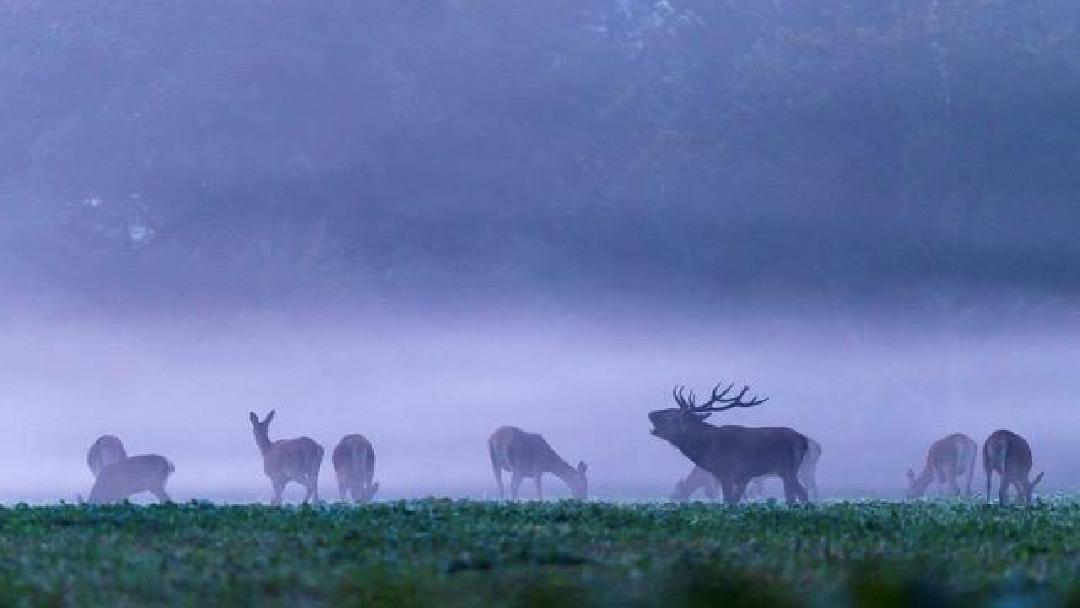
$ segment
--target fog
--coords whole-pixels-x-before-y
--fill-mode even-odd
[[[668,405],[674,384],[705,391],[716,382],[748,383],[771,400],[758,408],[714,415],[716,423],[790,425],[822,443],[821,486],[832,497],[897,496],[933,438],[960,430],[980,440],[1000,426],[1029,437],[1048,488],[1075,489],[1072,403],[1080,305],[1079,173],[1080,13],[1070,0],[1033,3],[702,0],[547,2],[483,0],[333,2],[162,0],[131,7],[103,1],[15,0],[4,3],[0,35],[0,404],[10,425],[1,446],[3,502],[73,500],[90,487],[84,452],[97,434],[117,433],[133,453],[158,452],[175,460],[174,496],[248,502],[270,497],[246,413],[277,408],[271,437],[312,436],[330,450],[341,435],[360,431],[376,445],[381,498],[435,495],[483,497],[495,491],[484,443],[496,425],[513,424],[544,434],[567,460],[586,460],[596,497],[626,499],[664,498],[689,465],[672,447],[649,435],[645,413]],[[327,461],[321,492],[335,494]],[[549,494],[567,495],[557,480],[549,480]]]
[[[362,318],[300,321],[260,317],[234,318],[227,323],[195,320],[120,323],[63,321],[8,324],[0,357],[4,415],[12,424],[0,450],[5,466],[3,501],[72,501],[87,493],[92,480],[84,462],[87,448],[99,433],[116,433],[133,453],[160,453],[172,459],[177,469],[169,484],[174,498],[237,501],[269,500],[270,489],[246,414],[276,408],[272,439],[309,435],[330,450],[342,435],[360,431],[375,444],[382,499],[425,496],[492,497],[496,492],[484,441],[496,426],[511,423],[543,434],[567,460],[588,462],[593,496],[606,499],[663,499],[691,466],[675,449],[648,433],[647,411],[671,405],[670,388],[681,383],[702,391],[718,381],[745,382],[771,400],[752,410],[715,414],[714,423],[789,425],[817,439],[824,448],[817,475],[825,498],[899,497],[906,468],[920,466],[930,440],[960,430],[981,441],[994,428],[1010,427],[1033,442],[1037,470],[1047,470],[1047,488],[1067,488],[1078,481],[1072,464],[1079,455],[1071,436],[1077,341],[1057,329],[1035,326],[1020,332],[955,336],[951,339],[908,322],[825,322],[811,318],[747,313],[704,321],[655,316],[614,321],[579,315],[550,316],[488,315],[475,319]],[[323,497],[337,498],[328,455],[320,478]],[[549,496],[568,496],[560,481],[549,477],[544,485]],[[297,500],[303,494],[295,486],[287,496]]]

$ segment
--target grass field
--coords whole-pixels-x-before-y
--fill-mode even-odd
[[[1025,509],[942,503],[849,503],[791,509],[767,504],[728,509],[714,505],[537,503],[512,504],[429,500],[362,507],[284,508],[198,504],[140,507],[16,507],[0,509],[0,604],[107,606],[158,604],[191,605],[535,606],[880,605],[1061,605],[1080,581],[1080,502],[1060,500]]]

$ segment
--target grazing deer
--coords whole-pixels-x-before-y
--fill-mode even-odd
[[[983,463],[986,476],[987,500],[989,502],[992,483],[992,473],[997,472],[1000,477],[999,501],[1002,505],[1006,504],[1009,484],[1015,486],[1020,504],[1030,504],[1035,486],[1042,480],[1044,473],[1040,472],[1032,481],[1027,480],[1032,466],[1032,456],[1029,444],[1017,434],[1007,430],[997,430],[988,437],[983,446]]]
[[[671,500],[682,501],[688,500],[698,489],[702,489],[706,498],[710,500],[715,500],[718,495],[718,483],[715,477],[700,466],[695,465],[686,477],[677,481],[674,491],[671,496]]]
[[[930,446],[923,471],[917,476],[913,470],[908,469],[907,474],[909,485],[906,495],[909,500],[923,497],[929,485],[936,480],[942,495],[959,496],[961,491],[955,479],[966,474],[965,494],[971,496],[971,488],[978,447],[975,441],[961,433],[954,433],[936,441]]]
[[[573,467],[560,457],[541,435],[527,432],[512,426],[498,427],[488,440],[489,453],[493,472],[498,485],[500,498],[504,498],[504,489],[501,472],[505,470],[511,473],[511,498],[517,500],[522,480],[527,477],[535,478],[537,500],[542,500],[541,480],[543,473],[550,473],[560,478],[569,487],[575,499],[584,500],[587,496],[587,465],[583,462],[579,462],[577,467]]]
[[[371,443],[363,436],[359,434],[350,434],[342,438],[335,448],[332,454],[332,461],[336,475],[341,499],[347,499],[350,495],[356,503],[366,503],[371,501],[378,490],[379,484],[373,482],[375,466],[375,454]]]
[[[715,477],[696,464],[687,477],[677,482],[675,490],[672,496],[673,500],[687,500],[697,489],[701,488],[708,499],[715,500],[718,494],[719,484]],[[821,454],[821,447],[814,439],[807,438],[808,444],[808,450],[799,466],[797,474],[800,483],[807,489],[810,500],[817,500],[819,494],[816,482],[816,466]],[[743,497],[749,499],[762,498],[765,492],[764,481],[768,476],[754,477],[748,484]]]
[[[318,501],[318,477],[324,454],[324,448],[309,437],[271,441],[268,435],[268,427],[276,412],[272,410],[261,422],[253,411],[249,413],[256,443],[263,457],[264,471],[271,481],[274,494],[271,505],[278,506],[282,501],[282,494],[287,483],[293,481],[306,487],[305,504],[310,500]]]
[[[104,467],[110,464],[121,461],[127,458],[126,451],[120,439],[113,435],[102,435],[91,446],[87,456],[87,463],[95,479]]]
[[[742,497],[747,485],[753,478],[773,474],[782,478],[786,502],[793,505],[796,500],[808,502],[807,492],[798,479],[798,470],[809,448],[809,440],[803,435],[787,427],[763,427],[755,428],[731,425],[718,427],[706,423],[705,419],[714,413],[742,407],[752,407],[766,402],[767,398],[752,397],[748,402],[743,400],[750,387],[746,386],[736,395],[728,397],[734,385],[730,385],[721,392],[718,384],[707,403],[697,406],[693,392],[686,396],[682,387],[676,388],[672,394],[678,407],[649,412],[649,419],[653,425],[652,434],[666,440],[677,448],[693,462],[715,476],[720,484],[725,504],[736,505]]]
[[[90,494],[89,502],[96,505],[118,502],[140,492],[149,491],[161,502],[167,502],[171,500],[164,487],[169,476],[175,471],[173,464],[165,457],[154,454],[133,456],[110,464],[100,469]]]

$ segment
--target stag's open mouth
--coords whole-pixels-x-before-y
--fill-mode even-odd
[[[650,422],[653,427],[649,430],[650,434],[655,436],[659,436],[659,426],[656,420],[656,412],[650,412],[648,416]]]

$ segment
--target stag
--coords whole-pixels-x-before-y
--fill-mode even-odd
[[[256,443],[263,457],[264,471],[271,481],[274,495],[271,504],[277,506],[281,504],[283,491],[288,482],[292,481],[304,486],[306,490],[304,504],[311,500],[318,502],[318,477],[324,454],[324,448],[309,437],[271,441],[268,434],[268,427],[276,412],[272,410],[261,422],[254,412],[249,413]]]
[[[970,497],[972,482],[978,447],[975,441],[961,433],[954,433],[936,441],[930,446],[922,472],[917,475],[909,468],[907,472],[909,486],[906,494],[908,499],[915,499],[923,497],[930,483],[937,481],[941,495],[959,496],[961,491],[956,479],[966,474],[965,494]]]
[[[345,435],[332,452],[332,461],[335,471],[341,498],[346,499],[350,497],[357,503],[367,503],[373,499],[379,488],[379,483],[373,483],[375,464],[375,455],[372,445],[363,435],[357,434]]]
[[[687,477],[677,482],[675,490],[672,495],[673,500],[687,500],[697,489],[702,489],[705,496],[711,500],[715,500],[718,494],[719,484],[715,477],[699,466],[695,465]],[[807,491],[810,500],[817,500],[819,493],[816,481],[816,466],[821,454],[821,446],[812,439],[808,438],[808,450],[798,468],[797,475],[799,481]],[[760,498],[764,496],[764,482],[769,476],[755,477],[748,484],[743,497],[749,499]]]
[[[537,499],[542,500],[541,480],[544,473],[550,473],[561,479],[570,489],[574,497],[579,500],[584,500],[587,496],[588,485],[586,464],[580,461],[575,468],[558,455],[541,435],[527,432],[512,426],[504,426],[497,429],[488,440],[489,453],[493,472],[498,485],[500,498],[504,498],[504,488],[501,471],[511,472],[511,494],[513,501],[518,499],[520,486],[523,479],[531,476],[535,481]]]
[[[92,445],[89,450],[87,457],[87,463],[94,477],[97,478],[101,470],[108,465],[117,462],[121,461],[127,458],[126,451],[120,439],[113,435],[102,435]]]
[[[768,475],[778,475],[783,482],[785,499],[789,505],[799,501],[808,502],[807,492],[797,479],[798,468],[809,448],[808,438],[792,429],[784,427],[764,427],[754,428],[731,425],[717,427],[704,422],[711,414],[735,408],[753,407],[766,402],[767,398],[752,397],[748,400],[744,399],[749,390],[748,385],[732,396],[733,384],[721,391],[719,383],[713,390],[708,402],[698,405],[693,392],[686,394],[684,387],[678,387],[671,392],[678,407],[649,412],[649,418],[653,426],[651,433],[671,443],[693,462],[713,475],[719,482],[725,504],[736,505],[744,494],[747,485],[753,478]]]
[[[169,502],[170,498],[164,488],[169,476],[175,471],[173,464],[165,457],[154,454],[149,454],[130,457],[107,465],[99,470],[88,501],[94,505],[118,502],[138,493],[146,491],[151,492],[160,502]]]
[[[1003,506],[1007,501],[1008,486],[1012,485],[1016,488],[1019,502],[1026,505],[1031,503],[1034,488],[1043,479],[1044,473],[1040,472],[1034,479],[1029,481],[1029,476],[1032,466],[1032,455],[1029,444],[1019,434],[1006,430],[997,430],[989,436],[983,445],[983,463],[986,476],[986,495],[989,502],[992,483],[992,473],[997,472],[1000,477],[999,502]]]

